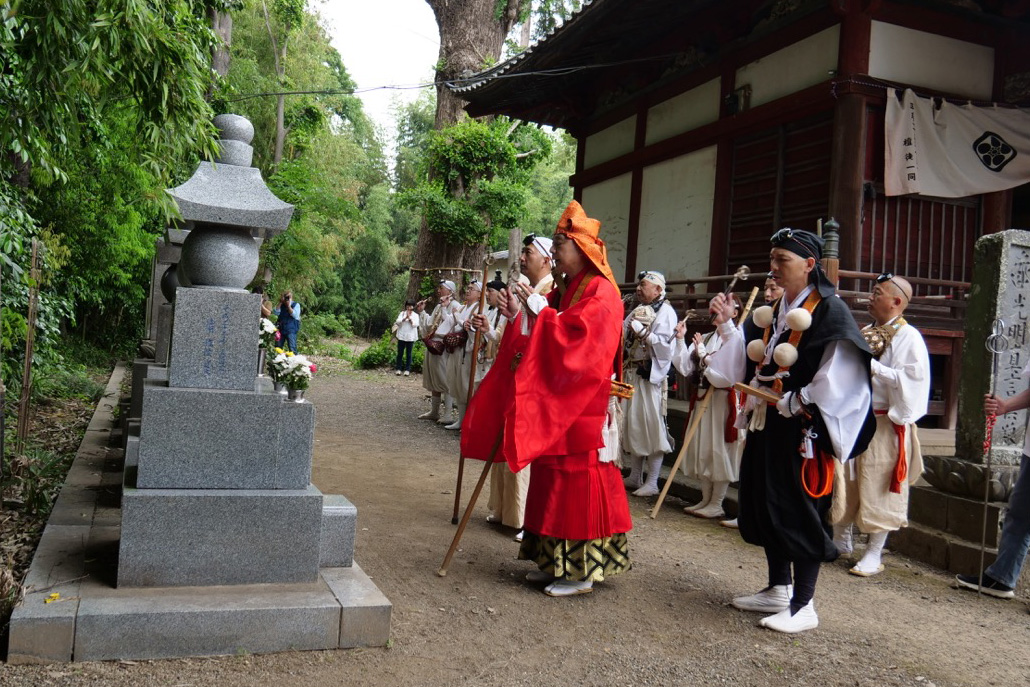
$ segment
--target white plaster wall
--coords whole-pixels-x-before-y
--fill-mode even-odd
[[[830,79],[838,64],[839,24],[822,31],[746,65],[737,70],[735,83],[738,88],[746,84],[752,86],[751,107],[755,107]]]
[[[716,169],[717,146],[711,146],[644,169],[643,176],[641,210],[636,265],[638,270],[655,269],[664,273],[669,280],[708,275]]]
[[[967,97],[990,100],[992,96],[994,64],[994,49],[989,47],[882,22],[874,21],[871,28],[869,71],[871,76]]]
[[[647,114],[647,127],[645,144],[648,145],[694,129],[717,120],[719,115],[720,79],[717,78],[658,104],[650,108]]]
[[[601,222],[600,238],[606,242],[609,261],[616,279],[620,283],[624,281],[625,271],[631,186],[631,174],[627,173],[584,188],[581,203],[588,216],[597,219]]]
[[[634,115],[586,138],[584,157],[584,168],[588,169],[599,164],[616,158],[630,152],[634,149],[634,144],[636,124],[636,116]]]

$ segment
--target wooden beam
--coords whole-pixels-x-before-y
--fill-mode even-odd
[[[640,226],[640,217],[642,201],[643,168],[638,168],[633,171],[631,179],[630,199],[626,250],[625,277],[626,281],[633,281],[637,271],[636,267]],[[644,106],[637,113],[634,142],[634,151],[643,148],[646,140],[646,131],[647,111]]]
[[[800,112],[806,115],[833,108],[834,102],[831,91],[831,82],[827,81],[744,112],[727,117],[684,133],[652,144],[643,148],[577,173],[571,183],[576,186],[589,186],[625,173],[684,155],[721,141],[761,130],[800,118]]]

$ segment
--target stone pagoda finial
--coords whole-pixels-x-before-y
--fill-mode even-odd
[[[257,271],[259,243],[254,239],[273,236],[286,230],[295,207],[278,199],[267,187],[258,169],[251,166],[253,150],[250,144],[254,134],[253,125],[240,115],[224,114],[215,117],[214,122],[220,133],[219,155],[214,162],[201,162],[191,178],[182,185],[167,191],[175,200],[184,221],[192,222],[192,228],[183,245],[178,278],[179,284],[196,287],[240,291],[250,283]]]

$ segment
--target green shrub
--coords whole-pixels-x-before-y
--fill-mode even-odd
[[[396,343],[388,330],[358,357],[356,364],[359,369],[372,369],[384,367],[392,368],[395,364],[397,348]],[[424,345],[416,341],[413,351],[412,360],[412,371],[421,373],[423,365],[425,352]]]
[[[350,330],[350,323],[329,313],[310,313],[303,317],[298,335],[298,347],[301,352],[318,352],[323,350],[323,343],[326,338],[347,334]]]
[[[53,368],[35,374],[32,389],[32,395],[35,400],[46,398],[78,398],[94,403],[100,399],[105,387],[89,376],[85,367],[69,365],[63,368]]]

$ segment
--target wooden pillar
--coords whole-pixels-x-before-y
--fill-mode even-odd
[[[728,269],[728,251],[730,216],[730,200],[732,181],[732,168],[733,140],[729,138],[722,138],[717,141],[717,155],[709,256],[708,275],[725,274]],[[723,70],[720,83],[720,101],[719,106],[720,118],[725,117],[725,104],[729,95],[733,93],[735,86],[736,66],[729,63]]]
[[[1006,190],[997,192],[983,194],[981,198],[982,206],[982,231],[984,235],[999,232],[1011,228],[1012,190]]]
[[[585,134],[581,135],[576,134],[577,146],[575,168],[575,176],[580,174],[584,171],[585,157],[585,153],[587,137]],[[580,186],[573,186],[573,199],[578,202],[582,203],[583,188]]]
[[[842,234],[849,237],[840,244],[839,259],[847,268],[854,269],[859,266],[861,230],[867,138],[867,118],[865,97],[859,94],[845,94],[840,96],[835,107],[832,144],[829,214],[839,222]],[[835,10],[841,17],[841,24],[838,59],[838,79],[868,74],[871,15],[857,2],[835,3]]]
[[[637,256],[639,237],[643,174],[643,168],[635,165],[631,173],[630,199],[627,236],[625,274],[624,278],[626,282],[635,282],[637,271]],[[643,105],[637,110],[635,133],[634,150],[639,150],[644,147],[646,139],[647,106]]]

